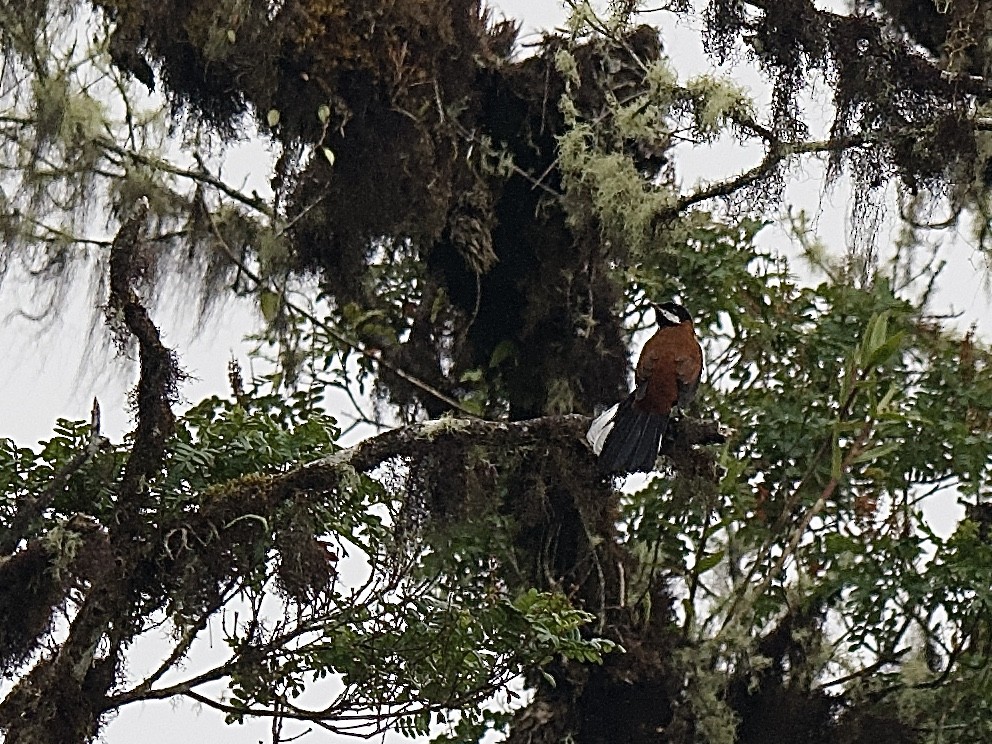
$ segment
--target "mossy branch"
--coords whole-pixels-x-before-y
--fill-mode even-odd
[[[487,442],[520,448],[557,440],[561,441],[569,439],[584,441],[591,417],[579,414],[569,414],[518,421],[490,421],[473,418],[469,419],[448,418],[418,423],[390,430],[306,466],[302,469],[349,466],[360,472],[369,472],[391,458],[421,455],[439,439],[455,437],[472,443]],[[695,445],[723,443],[727,438],[727,430],[716,421],[685,418],[671,429],[673,436],[664,441],[662,453],[677,457],[679,452]],[[590,448],[589,456],[594,457]]]
[[[120,488],[122,498],[131,501],[141,488],[141,483],[153,477],[163,461],[167,441],[175,427],[175,416],[170,407],[176,395],[176,385],[181,376],[174,352],[162,343],[160,333],[134,289],[134,285],[144,271],[144,260],[141,254],[141,240],[149,209],[147,199],[140,199],[113,241],[110,257],[110,294],[107,307],[107,319],[122,346],[131,335],[139,345],[140,369],[139,381],[134,393],[137,423],[133,447],[125,468]]]

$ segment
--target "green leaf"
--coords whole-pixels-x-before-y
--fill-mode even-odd
[[[484,413],[485,401],[483,397],[475,395],[469,395],[463,397],[459,400],[459,404],[467,411],[475,415],[480,416]]]
[[[880,401],[876,407],[876,411],[880,414],[887,412],[891,404],[895,397],[902,388],[898,385],[893,383]]]
[[[279,293],[264,288],[259,294],[259,308],[266,323],[272,323],[278,316],[281,306],[281,297]]]
[[[883,311],[874,317],[870,322],[867,338],[866,350],[871,353],[880,347],[886,340],[889,316],[889,311]]]
[[[836,480],[840,480],[843,475],[843,452],[838,439],[836,431],[832,437],[831,450],[831,477]]]
[[[496,368],[504,361],[512,356],[516,355],[517,350],[516,346],[512,341],[504,340],[496,346],[492,353],[489,364],[489,368]]]
[[[861,452],[851,460],[853,464],[858,464],[876,460],[899,449],[902,444],[900,441],[890,441],[885,443]]]
[[[277,126],[280,120],[280,110],[273,108],[268,111],[266,116],[267,122],[270,128],[273,128]]]
[[[696,565],[695,570],[696,575],[701,574],[713,568],[721,562],[725,554],[725,550],[719,550],[712,553],[702,556]]]
[[[891,336],[874,348],[865,363],[866,367],[875,367],[885,363],[900,349],[901,349],[905,339],[905,333],[901,331]]]
[[[326,104],[321,104],[318,108],[317,113],[317,117],[321,124],[325,124],[328,122],[330,115],[330,107]]]
[[[848,359],[845,363],[843,369],[840,382],[840,399],[847,400],[854,388],[857,376],[856,368],[857,366],[854,359]]]
[[[325,146],[320,148],[323,155],[329,164],[333,166],[335,162],[335,155],[331,149]]]

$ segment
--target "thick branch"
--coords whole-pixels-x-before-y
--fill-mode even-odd
[[[167,440],[173,431],[174,417],[170,405],[179,371],[171,351],[162,344],[160,334],[133,288],[142,273],[141,236],[148,214],[148,203],[142,199],[123,223],[113,243],[110,258],[110,294],[107,306],[108,321],[122,340],[134,336],[140,351],[140,375],[136,393],[138,425],[119,489],[120,505],[116,520],[108,526],[109,547],[105,558],[95,564],[80,607],[56,653],[37,663],[28,675],[20,680],[0,706],[0,725],[8,744],[32,744],[49,740],[75,744],[92,740],[100,728],[107,692],[115,683],[122,662],[121,653],[138,628],[132,617],[142,591],[135,566],[143,558],[134,545],[146,542],[145,526],[134,498],[161,467]],[[72,469],[54,481],[49,490],[62,488]],[[99,442],[98,408],[94,410],[93,430]]]
[[[129,335],[135,338],[139,346],[140,374],[135,394],[137,427],[121,485],[121,495],[128,500],[138,492],[141,482],[150,478],[158,471],[164,457],[166,442],[174,430],[175,418],[170,405],[176,394],[176,385],[180,375],[174,353],[162,343],[160,333],[134,289],[134,285],[143,273],[144,261],[141,252],[141,237],[148,215],[148,201],[142,198],[124,222],[113,242],[110,257],[110,292],[106,318],[123,343]]]
[[[303,469],[348,465],[360,472],[369,472],[392,458],[417,455],[440,438],[453,436],[475,443],[487,442],[498,443],[502,441],[519,448],[548,442],[553,440],[574,439],[585,441],[585,434],[590,422],[590,417],[578,414],[550,416],[520,421],[489,421],[477,419],[444,418],[390,430],[304,467]],[[726,430],[716,421],[685,418],[674,431],[674,439],[666,441],[663,451],[671,452],[700,444],[712,444],[726,441]]]

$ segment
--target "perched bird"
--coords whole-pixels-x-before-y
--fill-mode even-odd
[[[677,406],[683,410],[695,396],[703,365],[702,351],[694,331],[690,313],[675,301],[654,306],[659,329],[643,346],[635,371],[635,388],[626,399],[603,412],[592,423],[586,436],[593,450],[599,457],[601,469],[606,472],[622,473],[653,470],[672,409]]]

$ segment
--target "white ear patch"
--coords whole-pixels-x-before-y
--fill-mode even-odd
[[[681,323],[680,318],[676,315],[662,308],[657,308],[657,313],[661,315],[664,319],[673,324],[678,325]]]

